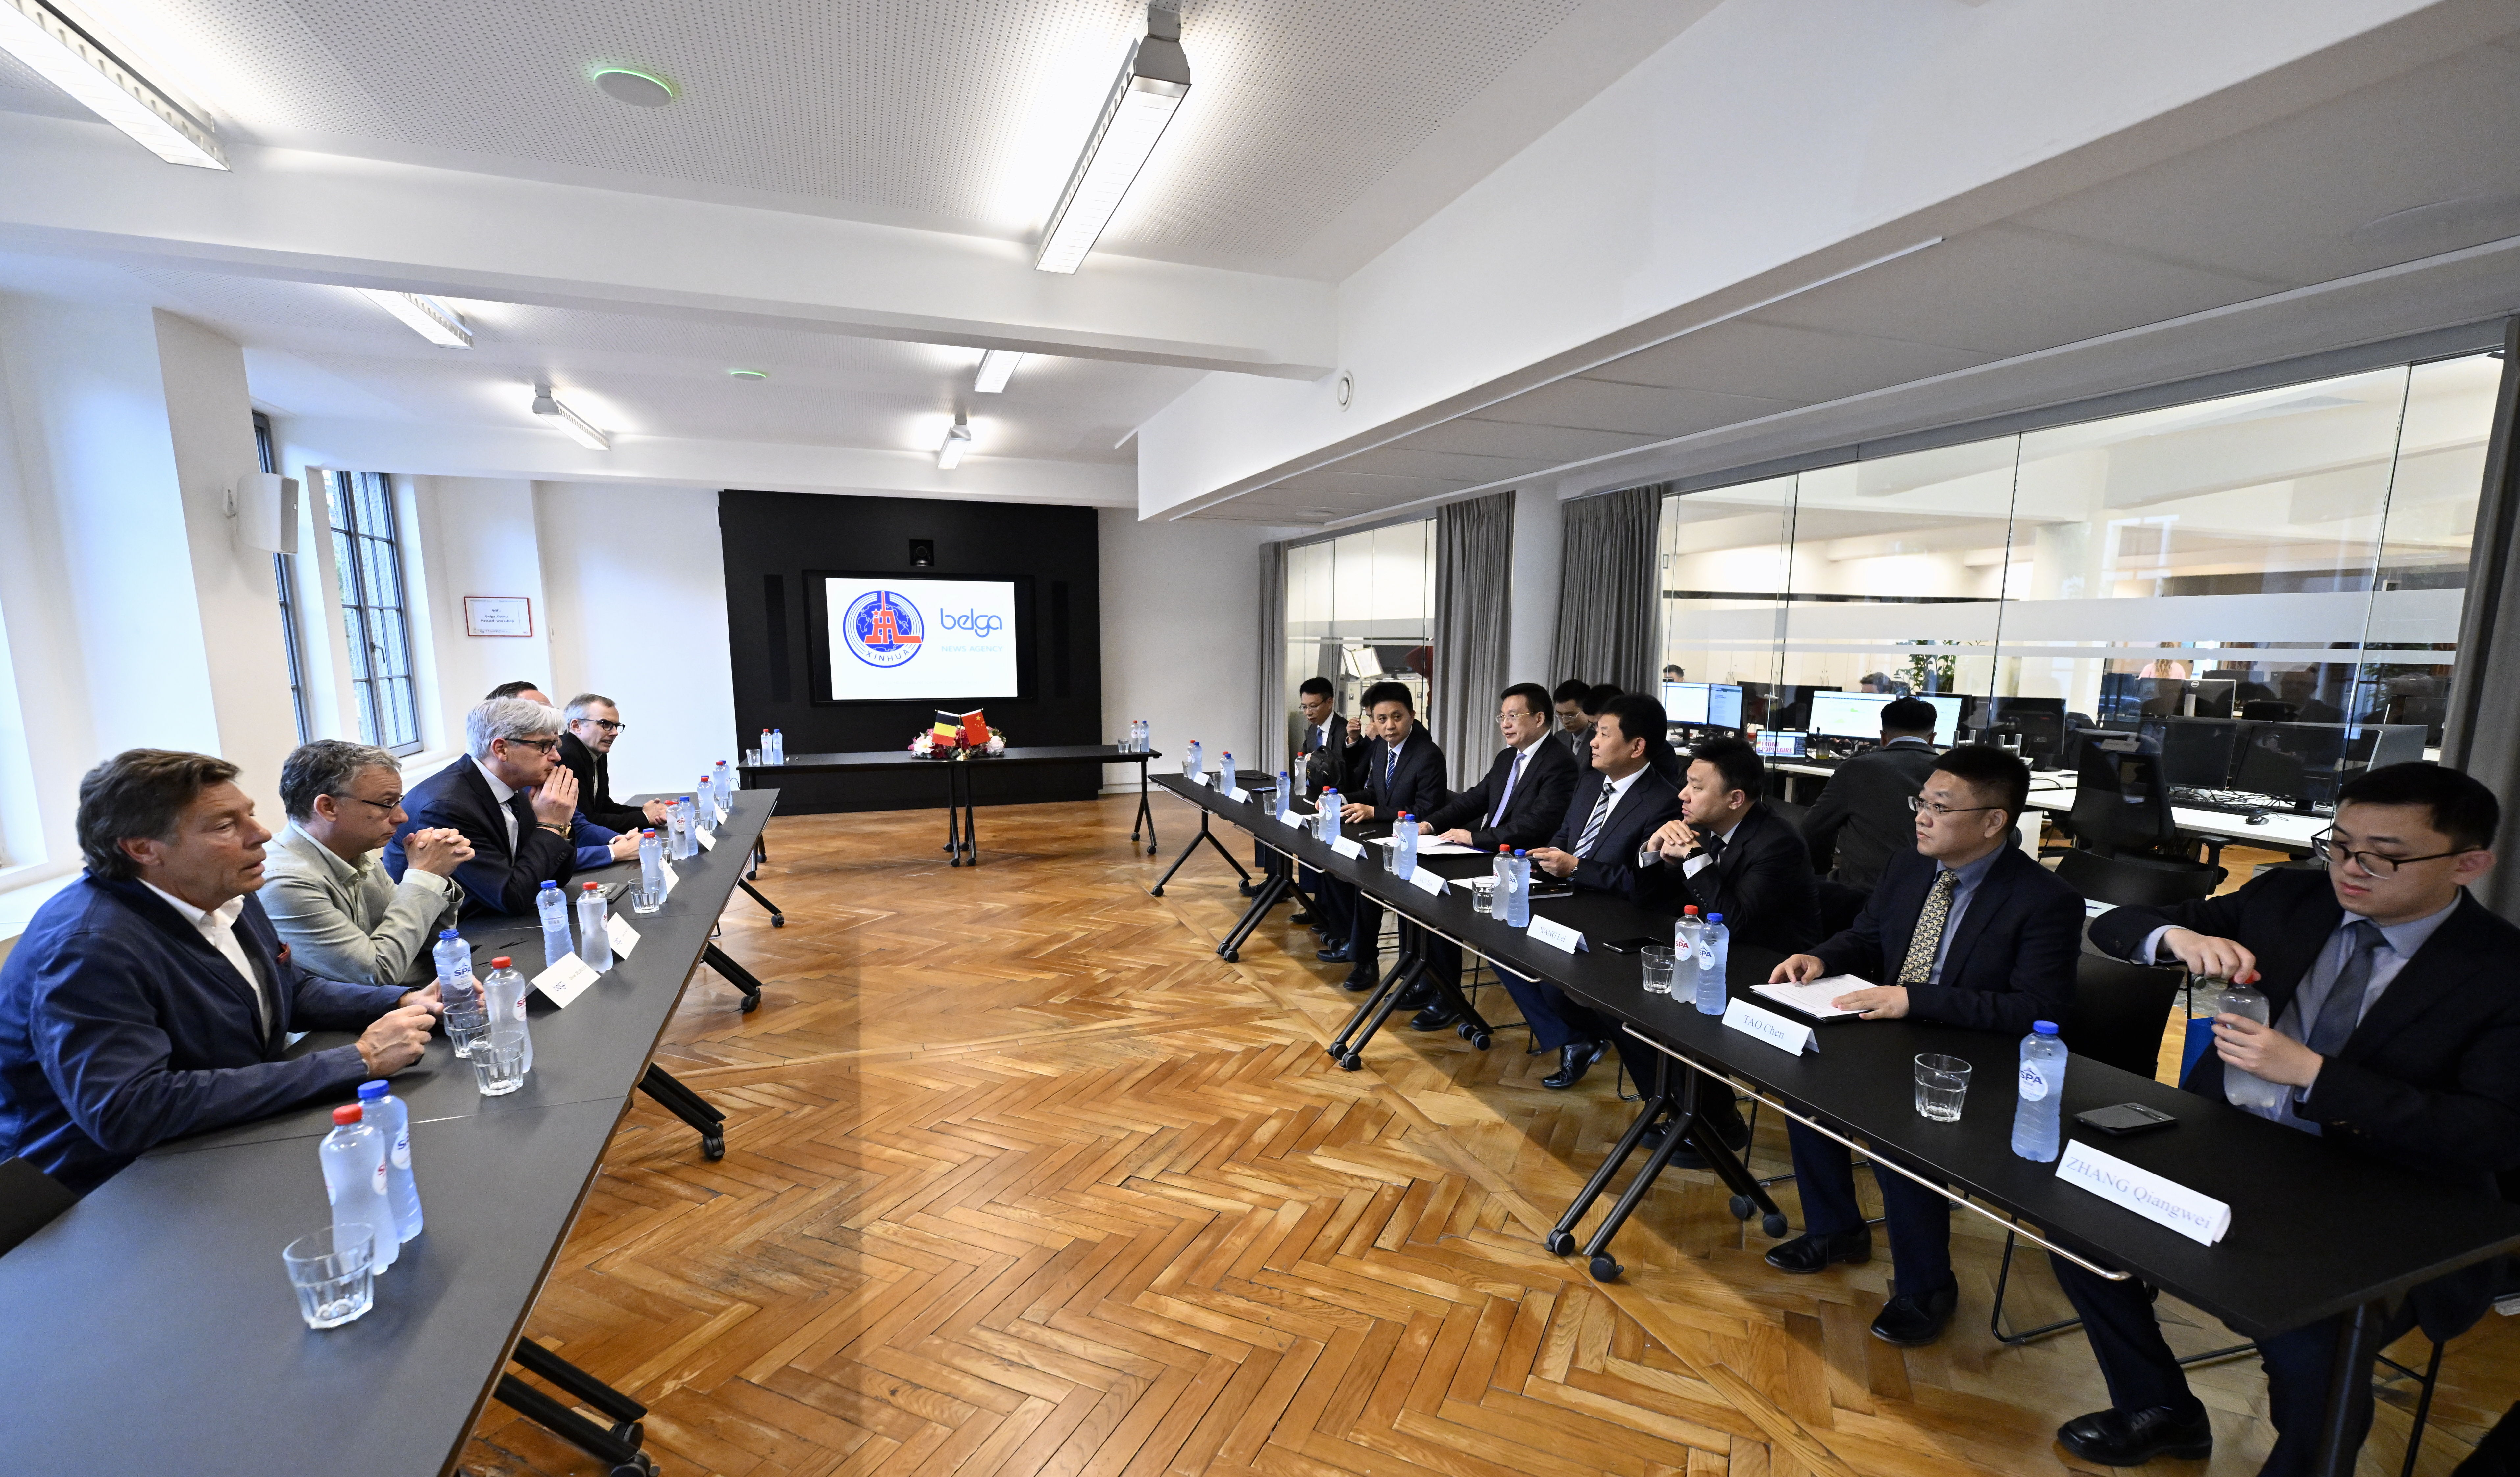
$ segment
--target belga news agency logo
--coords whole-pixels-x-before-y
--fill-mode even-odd
[[[999,615],[974,609],[963,612],[940,611],[939,624],[946,629],[966,631],[983,639],[992,636],[1004,626],[1004,621]]]
[[[842,626],[848,649],[861,660],[878,668],[894,668],[905,664],[919,653],[926,633],[919,609],[898,593],[877,589],[861,596],[845,609]]]

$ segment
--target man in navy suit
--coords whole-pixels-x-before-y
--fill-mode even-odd
[[[2325,871],[2269,871],[2234,892],[2162,909],[2116,908],[2091,925],[2095,948],[2145,963],[2176,959],[2195,973],[2255,982],[2269,999],[2272,1025],[2226,1013],[2214,1020],[2215,1051],[2202,1054],[2182,1087],[2220,1100],[2235,1068],[2278,1089],[2272,1104],[2246,1109],[2320,1140],[2336,1153],[2362,1154],[2493,1195],[2496,1177],[2520,1168],[2520,931],[2466,893],[2493,867],[2499,804],[2474,778],[2430,764],[2405,763],[2367,772],[2341,787],[2333,825],[2317,845]],[[2114,1406],[2065,1423],[2058,1442],[2090,1461],[2132,1466],[2159,1454],[2202,1460],[2212,1453],[2212,1428],[2159,1330],[2146,1289],[2138,1281],[2109,1282],[2056,1257],[2051,1260],[2104,1372]],[[2341,1316],[2259,1340],[2276,1439],[2261,1472],[2285,1476],[2309,1472],[2330,1413]],[[2376,1351],[2417,1324],[2439,1341],[2463,1333],[2492,1301],[2495,1269],[2488,1263],[2418,1285],[2377,1331]],[[2348,1466],[2372,1423],[2370,1368],[2345,1371],[2343,1423]]]
[[[2022,761],[1991,746],[1958,746],[1939,756],[1915,801],[1914,848],[1893,856],[1856,923],[1809,953],[1794,954],[1777,966],[1772,982],[1796,982],[1852,973],[1879,983],[1837,996],[1831,1004],[1869,1019],[1913,1017],[2019,1038],[2039,1019],[2063,1024],[2071,1007],[2084,914],[2081,896],[2013,844],[2015,824],[2026,801],[2030,775]],[[1958,1292],[1949,1257],[1950,1202],[1939,1191],[1876,1167],[1898,1285],[1871,1326],[1874,1336],[1906,1348],[1930,1344],[1948,1328]],[[1844,1145],[1796,1122],[1788,1132],[1807,1233],[1771,1250],[1767,1263],[1788,1273],[1818,1274],[1833,1263],[1868,1261],[1872,1242],[1856,1195],[1851,1155]]]
[[[1642,906],[1661,908],[1668,890],[1667,868],[1642,866],[1643,843],[1659,828],[1683,814],[1679,792],[1652,770],[1647,762],[1666,726],[1665,709],[1650,697],[1624,695],[1607,699],[1592,727],[1590,767],[1578,779],[1551,844],[1530,851],[1535,870],[1585,888],[1614,893]],[[1543,1087],[1560,1091],[1575,1086],[1612,1044],[1612,1021],[1570,1000],[1554,985],[1499,968],[1500,978],[1520,1007],[1539,1050],[1559,1052],[1559,1070],[1543,1079]]]
[[[1416,721],[1413,696],[1403,684],[1385,681],[1368,688],[1361,699],[1375,737],[1360,762],[1360,787],[1341,807],[1341,825],[1363,834],[1385,834],[1404,814],[1414,819],[1441,808],[1448,795],[1445,760],[1439,747]],[[1325,962],[1353,962],[1343,987],[1356,993],[1372,989],[1379,979],[1378,946],[1381,907],[1350,885],[1333,877],[1323,878],[1317,899],[1337,942],[1318,954]]]
[[[0,972],[0,1159],[18,1155],[82,1194],[159,1141],[257,1119],[326,1095],[346,1100],[358,1083],[397,1072],[419,1060],[438,1006],[435,983],[417,991],[317,979],[294,966],[252,893],[261,883],[266,839],[231,764],[209,755],[131,749],[95,768],[82,781],[75,828],[88,871],[41,907]],[[358,1043],[282,1059],[289,1033],[313,1029],[363,1030]]]
[[[532,914],[542,881],[566,882],[574,871],[637,856],[637,839],[595,825],[576,810],[580,787],[573,773],[556,757],[562,730],[562,714],[543,703],[511,697],[486,699],[467,714],[468,754],[412,788],[403,799],[408,818],[384,850],[384,868],[399,882],[406,870],[405,838],[418,829],[440,828],[460,830],[474,852],[453,874],[466,892],[465,913]]]

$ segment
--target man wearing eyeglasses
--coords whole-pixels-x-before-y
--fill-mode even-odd
[[[595,824],[617,831],[634,832],[648,826],[661,825],[666,817],[667,801],[652,798],[642,806],[621,805],[609,796],[608,755],[624,727],[613,700],[599,694],[585,693],[572,697],[564,710],[566,729],[561,739],[557,757],[576,778],[579,793],[578,812]]]
[[[385,870],[398,880],[409,871],[411,838],[424,828],[450,828],[460,831],[475,853],[452,873],[467,894],[465,912],[531,914],[542,880],[566,881],[575,870],[637,856],[637,839],[595,824],[577,812],[578,785],[575,776],[556,759],[562,724],[561,712],[544,704],[513,697],[480,702],[467,713],[468,755],[424,781],[404,798],[408,817],[384,851]]]
[[[2324,870],[2271,870],[2234,892],[2162,909],[2118,908],[2092,922],[2091,941],[2104,952],[2148,963],[2176,960],[2195,973],[2256,983],[2269,999],[2272,1026],[2225,1013],[2213,1021],[2214,1043],[2182,1084],[2187,1091],[2221,1099],[2235,1068],[2287,1091],[2258,1114],[2332,1145],[2495,1194],[2492,1177],[2520,1167],[2520,931],[2466,893],[2493,866],[2499,803],[2476,779],[2432,764],[2408,763],[2373,770],[2341,786],[2333,827],[2316,844]],[[2213,1430],[2160,1333],[2146,1289],[2138,1281],[2111,1282],[2051,1257],[2106,1378],[2113,1406],[2065,1423],[2057,1440],[2074,1454],[2109,1465],[2134,1465],[2159,1454],[2202,1460],[2212,1453]],[[2263,1473],[2310,1472],[2328,1410],[2341,1318],[2259,1340],[2276,1437]],[[2484,1265],[2417,1286],[2380,1329],[2376,1349],[2419,1324],[2437,1341],[2464,1331],[2489,1306],[2493,1272]],[[2342,1428],[2349,1463],[2373,1420],[2369,1369],[2348,1371]]]
[[[424,985],[433,974],[430,947],[437,932],[457,919],[463,895],[452,873],[474,853],[460,831],[445,828],[416,829],[406,840],[407,867],[399,882],[390,877],[376,856],[405,821],[399,765],[382,748],[329,739],[303,744],[283,763],[280,792],[289,821],[267,846],[259,899],[275,929],[301,967],[321,977],[370,985]]]

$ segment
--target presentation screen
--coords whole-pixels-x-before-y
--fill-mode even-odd
[[[1880,733],[1880,708],[1897,699],[1895,694],[1832,692],[1813,694],[1810,732],[1838,738],[1878,739]],[[1958,733],[1966,699],[1958,694],[1916,694],[1935,708],[1937,718],[1934,741],[1945,748],[1958,742]]]
[[[1020,696],[1016,618],[1017,589],[1013,581],[977,579],[914,579],[885,575],[824,575],[822,594],[827,622],[831,700],[979,700]]]

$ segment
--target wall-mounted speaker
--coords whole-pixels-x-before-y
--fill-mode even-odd
[[[235,520],[236,535],[240,543],[252,549],[292,556],[296,551],[299,485],[295,479],[258,471],[241,475],[227,491],[226,514]]]

